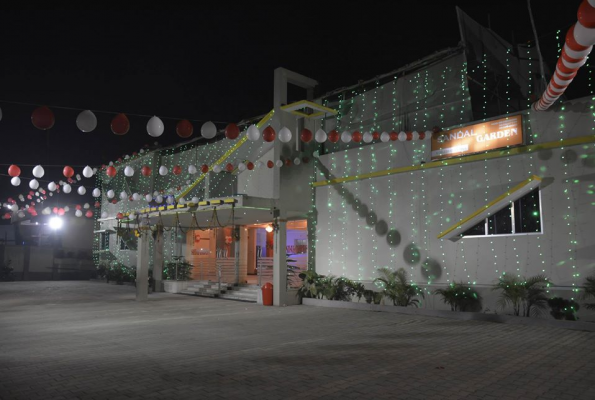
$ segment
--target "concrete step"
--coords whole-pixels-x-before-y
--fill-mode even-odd
[[[205,294],[219,294],[224,293],[227,291],[225,290],[212,289],[202,288],[197,289],[193,288],[188,288],[182,292],[186,293]]]
[[[241,301],[255,303],[257,302],[257,297],[255,296],[250,296],[231,293],[226,293],[218,296],[218,298],[222,299],[231,300]]]
[[[180,294],[196,296],[203,297],[216,298],[220,295],[216,294],[202,293],[192,291],[184,290],[185,291],[181,291]]]

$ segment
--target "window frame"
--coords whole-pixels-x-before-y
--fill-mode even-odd
[[[512,233],[494,234],[487,234],[488,230],[488,219],[492,216],[496,214],[496,212],[488,216],[484,220],[484,232],[487,232],[483,235],[467,235],[461,234],[459,239],[472,238],[497,237],[515,236],[532,235],[541,235],[544,233],[543,224],[542,201],[541,187],[537,187],[532,191],[528,193],[524,196],[510,203],[511,206],[510,211],[512,223]],[[532,193],[535,189],[538,191],[539,206],[539,210],[540,224],[539,222],[540,232],[516,232],[515,211],[515,202]]]

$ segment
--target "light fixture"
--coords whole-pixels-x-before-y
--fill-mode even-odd
[[[50,228],[54,230],[58,230],[62,228],[63,224],[63,220],[60,218],[56,217],[52,217],[49,222],[49,224]]]
[[[274,229],[272,225],[267,225],[265,229],[267,233],[268,232],[269,233],[273,231]]]

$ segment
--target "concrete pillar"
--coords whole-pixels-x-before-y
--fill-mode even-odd
[[[164,248],[163,227],[162,225],[157,225],[157,229],[155,242],[153,271],[154,289],[155,292],[164,292],[162,277],[163,277],[163,265],[164,256],[163,252]]]
[[[136,283],[136,301],[148,301],[148,281],[149,259],[149,244],[150,236],[149,238],[150,230],[142,230],[138,239],[137,254]]]
[[[286,281],[287,277],[286,239],[286,220],[282,213],[282,217],[277,219],[278,227],[274,234],[273,270],[273,304],[276,306],[281,306],[286,303],[287,291]]]
[[[239,284],[240,274],[240,227],[236,226],[233,230],[234,244],[234,250],[235,272],[235,282],[233,282],[237,285]]]

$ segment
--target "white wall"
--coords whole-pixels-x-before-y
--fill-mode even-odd
[[[528,276],[544,273],[570,298],[572,288],[582,285],[584,277],[595,272],[595,236],[591,233],[595,222],[595,146],[590,144],[490,160],[412,172],[316,188],[317,225],[316,268],[319,273],[338,275],[369,282],[376,278],[376,267],[406,268],[412,280],[421,284],[443,285],[455,281],[470,282],[482,290],[489,304],[495,295],[486,289],[504,272]],[[455,242],[437,239],[439,233],[533,174],[543,178],[542,191],[543,234],[468,238]],[[371,171],[411,165],[410,155],[417,148],[429,160],[429,142],[391,142],[320,156],[320,164],[338,178]],[[529,114],[528,142],[540,143],[592,134],[594,121],[586,102],[580,100],[566,104],[565,110]],[[422,267],[426,261],[431,261],[436,278],[430,280]],[[326,179],[318,173],[318,180]],[[431,307],[432,299],[425,304]]]

